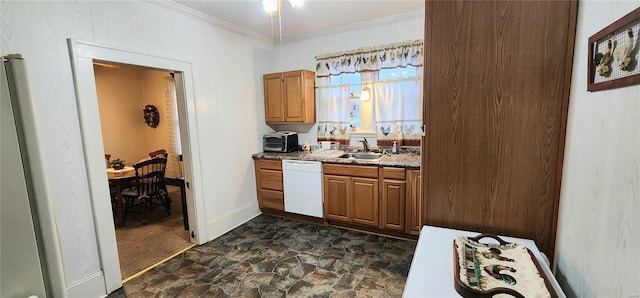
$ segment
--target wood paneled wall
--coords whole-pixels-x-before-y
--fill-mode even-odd
[[[554,245],[565,133],[566,116],[574,40],[577,3],[566,1],[427,1],[425,15],[425,92],[424,117],[427,127],[423,155],[423,220],[425,224],[523,237],[535,240],[541,251],[552,258]]]

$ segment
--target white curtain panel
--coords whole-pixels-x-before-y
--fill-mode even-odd
[[[317,113],[318,121],[317,135],[318,141],[337,141],[345,145],[349,144],[350,138],[350,124],[349,120],[350,102],[350,84],[342,84],[344,85],[322,86],[318,87],[317,93],[318,109]]]
[[[378,81],[373,83],[373,92],[374,108],[376,115],[376,132],[377,144],[380,146],[392,146],[394,141],[400,146],[419,146],[421,137],[422,111],[422,76],[412,78],[393,80]]]
[[[166,113],[164,121],[166,127],[167,135],[168,148],[166,149],[168,154],[167,167],[165,177],[178,178],[183,177],[181,162],[179,160],[179,156],[181,153],[181,142],[179,128],[179,123],[177,109],[177,103],[175,85],[175,81],[173,77],[164,77],[165,89],[165,99]]]

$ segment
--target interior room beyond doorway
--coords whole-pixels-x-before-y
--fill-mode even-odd
[[[142,67],[120,64],[95,62],[94,69],[103,142],[106,162],[107,167],[112,166],[109,162],[117,160],[124,161],[125,166],[129,167],[149,157],[149,153],[161,149],[167,150],[167,160],[166,177],[172,181],[183,178],[182,172],[180,138],[174,79],[168,72]],[[183,194],[179,187],[168,185],[167,189],[171,200],[171,210],[170,214],[162,207],[156,207],[143,218],[139,214],[114,211],[114,220],[120,265],[123,281],[191,246],[185,218],[183,218]],[[154,111],[159,118],[150,119],[148,111]]]

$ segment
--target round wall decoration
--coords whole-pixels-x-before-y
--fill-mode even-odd
[[[160,117],[158,109],[153,105],[146,105],[143,111],[144,115],[145,123],[149,126],[153,128],[155,128],[159,125]]]

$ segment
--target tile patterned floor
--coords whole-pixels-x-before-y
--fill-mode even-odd
[[[118,291],[108,297],[397,297],[401,296],[415,248],[415,242],[399,240],[334,228],[298,222],[264,215],[260,215],[243,225],[216,239],[201,246],[197,246],[128,282]]]

